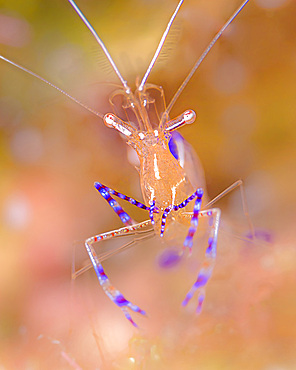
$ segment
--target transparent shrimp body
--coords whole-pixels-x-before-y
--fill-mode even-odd
[[[139,160],[139,170],[141,187],[144,203],[151,206],[154,202],[157,210],[162,211],[171,206],[183,202],[194,190],[194,189],[176,153],[172,153],[169,143],[173,140],[171,132],[182,125],[194,122],[196,116],[192,110],[187,111],[174,120],[167,120],[167,115],[162,115],[165,111],[165,102],[162,88],[151,84],[142,91],[136,90],[135,94],[118,91],[111,95],[110,101],[118,115],[107,114],[104,119],[105,124],[118,130],[128,138],[127,142],[137,153]],[[155,227],[159,232],[159,223],[161,214],[159,211],[155,216]],[[119,101],[119,96],[122,100],[119,110],[115,105],[115,100]],[[128,118],[128,122],[120,119],[119,116]]]

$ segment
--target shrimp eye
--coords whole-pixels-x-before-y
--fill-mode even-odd
[[[104,122],[106,126],[110,128],[114,127],[114,123],[116,122],[116,118],[114,114],[110,113],[104,116]]]
[[[104,116],[104,122],[106,126],[110,128],[114,128],[121,133],[126,136],[129,137],[132,135],[132,128],[128,123],[121,120],[115,115],[111,113],[109,113]]]
[[[185,110],[183,117],[186,124],[190,124],[194,122],[196,118],[196,115],[194,111],[192,110],[187,110],[186,112]]]

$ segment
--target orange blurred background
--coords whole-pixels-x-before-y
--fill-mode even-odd
[[[87,257],[82,243],[89,236],[121,226],[117,217],[92,186],[95,180],[141,201],[138,173],[127,160],[127,147],[116,132],[105,127],[100,120],[41,82],[0,60],[0,136],[1,166],[0,189],[1,210],[0,257],[0,365],[7,369],[33,368],[106,368],[131,369],[141,367],[152,369],[295,369],[296,265],[295,230],[296,97],[296,3],[291,0],[255,0],[250,2],[218,42],[189,83],[171,112],[171,118],[190,108],[197,112],[198,121],[180,132],[195,149],[204,166],[208,192],[211,199],[239,178],[244,179],[250,213],[256,230],[266,234],[271,242],[244,243],[233,235],[238,229],[241,236],[247,231],[238,190],[218,203],[222,210],[222,229],[218,245],[218,257],[213,278],[209,284],[203,314],[198,317],[179,306],[192,281],[179,272],[155,271],[154,263],[158,245],[147,243],[107,261],[107,273],[123,292],[152,315],[147,319],[138,319],[143,330],[137,331],[127,322],[121,312],[101,291],[94,274],[89,272],[71,284],[71,268],[73,248],[79,251],[79,263]],[[50,0],[2,0],[0,8],[0,34],[1,54],[41,75],[91,107],[103,113],[109,112],[108,95],[119,82],[92,37],[67,1]],[[119,69],[134,88],[136,77],[142,78],[177,2],[172,0],[144,1],[101,1],[88,0],[77,2],[104,41]],[[168,102],[211,39],[238,5],[238,1],[226,0],[196,1],[188,0],[183,3],[163,58],[155,67],[148,81],[163,86]],[[127,210],[138,220],[145,220],[146,214],[127,206]]]

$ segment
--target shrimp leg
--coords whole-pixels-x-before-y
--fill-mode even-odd
[[[198,216],[204,216],[209,217],[210,233],[208,240],[208,246],[205,255],[205,259],[199,272],[197,278],[195,282],[187,294],[182,304],[184,306],[186,306],[193,296],[196,291],[198,291],[198,305],[196,310],[197,314],[201,312],[202,306],[205,296],[205,287],[210,278],[212,274],[216,257],[217,238],[218,234],[219,225],[221,212],[219,208],[214,208],[204,211],[200,211]],[[193,214],[192,220],[194,217],[194,212]]]
[[[102,240],[110,239],[118,236],[125,235],[130,232],[132,233],[137,230],[143,227],[150,225],[152,221],[148,220],[134,225],[124,227],[116,230],[105,233],[99,234],[95,236],[88,238],[85,242],[85,246],[88,254],[97,276],[100,284],[109,298],[121,309],[128,320],[137,328],[137,325],[132,318],[129,309],[133,311],[141,314],[146,315],[145,311],[141,309],[136,305],[135,305],[125,298],[122,293],[113,286],[110,281],[106,274],[100,261],[94,249],[93,244]]]
[[[138,201],[134,199],[107,187],[99,182],[95,182],[95,187],[98,191],[108,203],[119,217],[125,226],[131,225],[135,223],[131,218],[115,200],[111,195],[115,195],[121,199],[125,200],[139,208],[149,211],[149,216],[153,225],[154,222],[153,217],[153,213],[158,213],[158,209],[155,206],[155,202],[152,203],[150,207],[149,207]]]
[[[160,236],[162,237],[164,233],[165,229],[167,216],[169,215],[172,210],[177,211],[187,206],[189,202],[190,202],[196,198],[192,220],[191,226],[189,230],[188,235],[184,243],[184,247],[188,246],[190,249],[192,245],[192,239],[196,230],[197,226],[198,218],[199,211],[201,207],[202,198],[203,194],[203,189],[199,187],[192,195],[187,198],[181,203],[178,205],[174,205],[166,208],[163,213],[162,217],[161,226]],[[190,245],[190,241],[191,239],[191,243]]]

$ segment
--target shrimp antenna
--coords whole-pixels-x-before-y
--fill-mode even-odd
[[[131,90],[129,86],[127,85],[127,81],[123,78],[118,69],[115,63],[112,58],[103,42],[94,29],[90,23],[79,8],[74,1],[75,0],[68,0],[74,9],[87,27],[91,32],[101,47],[104,53],[108,59],[115,72],[119,78],[121,82],[124,87],[126,93],[129,94]]]
[[[184,0],[180,0],[168,24],[167,25],[165,32],[163,34],[156,51],[145,74],[139,86],[138,91],[142,91],[149,75],[160,53],[168,34],[172,24]]]
[[[249,1],[250,0],[245,0],[240,6],[231,16],[228,20],[214,37],[210,43],[204,51],[191,70],[181,85],[173,97],[166,110],[163,114],[162,119],[166,119],[165,118],[168,114],[178,98],[195,72],[212,48],[216,42],[220,37],[222,34],[231,23],[237,16]]]
[[[90,108],[86,105],[82,103],[60,88],[45,79],[37,74],[26,68],[0,55],[0,59],[1,59],[8,63],[32,76],[40,80],[48,85],[52,87],[79,105],[90,112],[103,119],[104,115]]]

